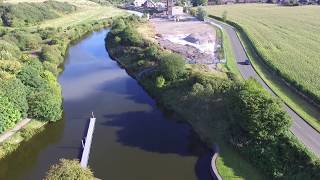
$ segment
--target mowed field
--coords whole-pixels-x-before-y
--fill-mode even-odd
[[[65,27],[84,23],[89,22],[94,20],[98,20],[111,17],[125,15],[126,13],[125,11],[111,6],[102,6],[98,4],[91,1],[85,0],[57,0],[55,1],[67,2],[70,4],[74,5],[78,8],[76,12],[70,14],[64,15],[58,18],[45,21],[40,24],[40,27]],[[4,0],[4,2],[9,3],[31,2],[32,2],[36,3],[46,1],[44,0]]]
[[[281,7],[281,6],[265,4],[241,4],[239,5],[231,5],[209,6],[206,7],[208,14],[221,17],[224,11],[227,11],[227,19],[237,23],[242,27],[265,60],[282,73],[282,75],[294,81],[299,85],[319,98],[320,98],[320,12],[320,6]]]

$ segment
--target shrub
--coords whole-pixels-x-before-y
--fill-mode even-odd
[[[16,109],[14,105],[9,101],[9,99],[1,95],[1,92],[0,95],[0,133],[2,133],[7,130],[7,129],[12,127],[21,119],[21,115],[18,109]]]
[[[191,16],[196,16],[197,12],[195,9],[191,8],[190,7],[189,12]]]
[[[169,53],[171,54],[165,54],[161,56],[161,58],[159,66],[160,73],[162,74],[164,78],[168,80],[172,80],[176,79],[181,76],[184,72],[184,69],[185,61],[183,57],[181,55],[173,53]]]
[[[40,58],[44,61],[48,61],[55,64],[59,64],[62,63],[63,59],[63,56],[62,58],[61,53],[57,47],[58,46],[52,46],[46,45],[48,46],[44,46],[41,51]]]
[[[20,58],[21,54],[21,53],[18,47],[15,45],[3,40],[0,40],[0,59],[3,60],[12,60]]]
[[[226,22],[227,22],[227,11],[223,11],[222,18],[223,21]]]
[[[93,173],[87,168],[82,168],[78,160],[72,160],[60,159],[59,163],[56,165],[51,166],[50,170],[48,171],[47,176],[43,179],[48,180],[93,180],[94,178]]]
[[[164,86],[165,82],[165,80],[163,76],[158,76],[156,79],[156,87],[161,88]]]
[[[48,91],[52,92],[55,96],[61,96],[61,89],[60,85],[57,81],[57,78],[49,71],[44,71],[41,75],[41,76],[44,80],[45,81],[47,86],[48,86]]]
[[[19,31],[18,32],[14,32],[10,34],[5,34],[7,35],[3,36],[3,39],[9,42],[11,42],[17,45],[20,49],[24,51],[29,50],[34,50],[40,47],[40,45],[42,41],[41,37],[37,34],[32,34],[27,32]]]
[[[153,59],[151,60],[155,59],[158,59],[159,55],[159,48],[158,46],[153,44],[154,45],[149,46],[146,50],[145,54],[147,57],[148,58]]]
[[[236,93],[236,96],[232,103],[232,109],[237,118],[236,122],[241,129],[244,133],[249,135],[249,138],[259,141],[268,140],[274,140],[283,134],[287,133],[291,124],[291,120],[284,110],[282,109],[282,105],[280,101],[269,94],[264,90],[260,84],[254,80],[250,79],[244,84],[243,89]]]
[[[17,76],[22,82],[25,86],[27,86],[32,89],[42,89],[45,85],[45,83],[43,79],[41,78],[39,70],[34,67],[31,65],[25,65],[17,75]]]
[[[15,60],[9,61],[11,60],[0,60],[0,70],[8,72],[12,74],[16,74],[21,70],[21,66],[20,62],[19,62]]]
[[[139,33],[131,26],[127,26],[128,27],[123,30],[123,32],[122,30],[120,34],[122,45],[131,46],[141,46],[143,44],[142,37],[140,37]]]
[[[29,109],[29,115],[34,118],[47,121],[55,121],[60,120],[62,113],[61,106],[62,101],[60,96],[55,95],[52,93],[48,92],[45,90],[41,90],[41,91],[30,93],[32,94],[28,97]]]
[[[197,12],[197,14],[196,15],[199,20],[204,21],[207,16],[207,13],[202,7],[198,7]]]
[[[0,79],[0,95],[3,96],[7,97],[9,101],[13,104],[15,109],[19,110],[20,113],[22,117],[26,117],[27,115],[28,107],[27,98],[27,90],[26,88],[19,79],[13,78],[9,78],[11,79],[5,79],[7,80]]]

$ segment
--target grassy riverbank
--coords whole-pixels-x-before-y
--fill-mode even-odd
[[[270,95],[255,80],[239,81],[221,72],[214,72],[206,71],[202,65],[184,65],[185,61],[180,55],[161,49],[158,45],[143,38],[137,31],[136,27],[144,24],[138,18],[130,17],[116,20],[111,31],[106,38],[106,42],[109,54],[123,66],[131,76],[135,77],[140,83],[162,106],[176,114],[188,122],[210,147],[215,143],[221,146],[221,157],[218,161],[219,171],[226,179],[238,178],[249,179],[293,179],[301,177],[308,179],[318,178],[320,170],[319,160],[302,145],[289,131],[291,120],[282,108],[282,104],[277,98]]]
[[[37,134],[43,130],[44,130],[44,127],[47,123],[43,121],[33,120],[31,120],[27,125],[13,135],[0,145],[0,160],[4,158],[9,154],[13,152],[19,147],[20,143],[24,141],[28,141],[31,137]]]
[[[188,94],[193,83],[192,76],[196,76],[201,74],[205,76],[227,80],[227,75],[223,73],[213,74],[215,73],[202,72],[204,68],[197,65],[186,65],[186,69],[190,76],[176,82],[165,82],[165,87],[156,87],[152,73],[141,78],[139,77],[139,73],[145,69],[155,67],[153,60],[158,61],[152,58],[152,54],[159,56],[158,51],[159,47],[152,45],[147,49],[149,55],[143,55],[140,49],[132,48],[123,48],[116,45],[113,40],[106,39],[109,54],[115,58],[126,69],[129,74],[138,80],[149,93],[151,95],[164,107],[169,110],[173,111],[187,121],[207,144],[211,148],[214,143],[218,143],[220,147],[221,153],[217,161],[218,165],[218,169],[222,176],[226,179],[264,179],[263,175],[245,160],[241,156],[235,149],[226,142],[228,141],[224,135],[226,124],[222,122],[225,117],[219,115],[227,113],[220,112],[225,110],[220,107],[224,103],[220,100],[215,107],[210,108],[211,112],[206,111],[202,112],[204,116],[199,115],[198,110],[202,111],[203,107],[195,108],[202,101],[195,103],[188,101],[182,99]],[[146,28],[150,30],[150,26],[140,24],[139,30]],[[137,62],[137,58],[141,58],[140,63]],[[218,115],[216,116],[211,116],[210,113]],[[212,121],[212,118],[216,120],[218,121]],[[121,51],[125,53],[117,53]]]
[[[32,15],[37,16],[38,20],[33,22],[23,20],[32,17],[28,11],[8,11],[9,16],[14,18],[8,22],[14,22],[5,24],[1,27],[0,43],[0,133],[12,128],[22,119],[27,117],[40,120],[40,121],[33,120],[20,132],[13,136],[8,140],[0,145],[0,157],[2,158],[16,149],[22,141],[28,140],[32,136],[38,132],[37,128],[43,129],[39,124],[44,124],[60,120],[62,116],[62,101],[61,88],[57,80],[58,75],[63,69],[64,58],[67,52],[68,46],[72,43],[80,39],[89,33],[110,26],[112,22],[112,17],[124,14],[121,10],[111,7],[107,7],[87,1],[81,0],[79,1],[70,1],[73,5],[58,1],[42,2],[39,4],[31,4],[28,2],[21,4],[6,4],[5,7],[12,7],[20,9],[35,5],[40,8]],[[69,13],[59,13],[49,18],[42,16],[43,12],[47,11],[46,6],[50,7],[53,3],[54,8],[63,9]],[[54,13],[56,11],[49,9],[50,13]],[[87,14],[87,18],[84,18],[85,14]],[[69,7],[73,9],[69,11]],[[95,15],[97,19],[93,18]]]

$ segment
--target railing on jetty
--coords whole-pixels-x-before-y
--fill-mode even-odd
[[[89,125],[88,127],[87,134],[84,141],[82,141],[82,144],[83,150],[80,163],[82,167],[86,168],[88,163],[90,152],[91,145],[93,136],[94,129],[96,118],[95,118],[93,113],[92,112],[92,117],[90,119]]]

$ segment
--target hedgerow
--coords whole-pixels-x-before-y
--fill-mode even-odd
[[[224,139],[270,179],[320,179],[320,161],[303,145],[291,133],[289,129],[292,121],[283,109],[283,103],[277,98],[273,97],[262,88],[256,81],[251,79],[243,82],[227,78],[183,68],[186,72],[179,76],[181,71],[171,71],[172,65],[161,65],[161,60],[166,59],[165,52],[159,46],[143,40],[141,36],[135,35],[145,42],[137,44],[131,42],[123,41],[124,35],[130,35],[123,32],[128,25],[134,28],[128,19],[124,18],[114,23],[111,32],[106,38],[106,45],[111,56],[115,58],[120,64],[126,68],[129,73],[137,78],[137,79],[146,89],[164,107],[175,112],[180,116],[192,122],[202,121],[211,122],[219,127],[223,124],[223,130],[219,131]],[[146,62],[153,62],[148,65],[142,64],[138,69],[135,65],[142,59]],[[150,71],[141,77],[141,73],[151,66],[156,70]],[[179,58],[169,58],[173,64]],[[153,51],[149,50],[151,46],[157,46],[157,48],[152,47]],[[130,36],[125,38],[130,41]],[[165,82],[161,77],[165,77]],[[184,65],[179,65],[179,68]],[[216,118],[218,116],[223,118]]]

